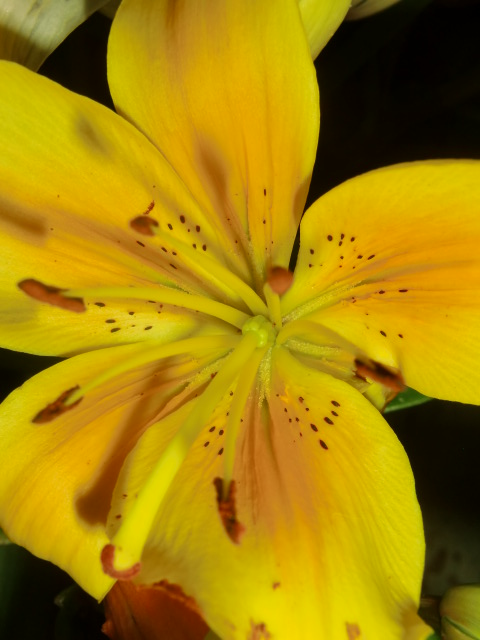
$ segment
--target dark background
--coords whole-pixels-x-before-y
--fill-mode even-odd
[[[400,4],[366,20],[343,24],[316,62],[321,90],[322,122],[318,156],[309,199],[313,201],[331,187],[356,174],[391,163],[431,158],[460,157],[480,158],[480,1],[403,0]],[[441,595],[450,585],[480,580],[480,462],[480,408],[434,401],[386,416],[409,454],[417,481],[418,496],[424,514],[427,545],[427,557],[424,593]],[[102,618],[98,605],[72,585],[70,578],[53,566],[37,559],[21,548],[0,545],[0,638],[11,640],[98,640],[105,637],[98,631]],[[110,20],[97,14],[75,32],[43,65],[41,72],[66,86],[111,106],[106,79],[105,53]],[[0,392],[2,397],[33,374],[52,363],[54,359],[0,351]],[[53,599],[63,591],[61,608]]]

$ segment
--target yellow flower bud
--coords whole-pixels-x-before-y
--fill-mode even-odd
[[[442,626],[442,637],[446,640],[480,640],[480,584],[453,587],[447,591],[440,604],[440,611]]]

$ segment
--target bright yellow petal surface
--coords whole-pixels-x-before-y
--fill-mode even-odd
[[[113,22],[108,55],[109,83],[116,107],[155,143],[183,179],[202,207],[203,218],[189,220],[192,225],[204,226],[204,220],[209,220],[214,234],[206,250],[223,252],[236,272],[253,281],[259,289],[267,265],[288,266],[292,246],[310,180],[317,142],[319,119],[318,92],[313,64],[295,0],[276,3],[269,0],[194,0],[187,2],[172,2],[168,0],[124,1]]]
[[[67,391],[149,348],[144,345],[124,345],[77,356],[40,373],[10,395],[0,407],[0,467],[3,473],[0,488],[0,525],[11,539],[41,557],[50,560],[68,572],[84,589],[100,599],[113,582],[102,572],[99,553],[108,540],[104,531],[113,488],[120,468],[126,455],[148,424],[152,422],[165,403],[183,388],[200,367],[208,362],[204,354],[195,360],[184,356],[169,359],[167,366],[162,361],[139,367],[122,374],[121,383],[115,378],[92,390],[75,406],[48,422],[32,423],[33,417]]]
[[[105,4],[107,0],[90,0],[86,2],[78,0],[40,0],[2,0],[0,11],[0,58],[18,62],[36,71],[46,58],[74,29],[88,18],[92,13]]]
[[[293,286],[284,296],[283,309],[289,318],[302,317],[330,328],[357,346],[372,359],[384,365],[400,369],[406,384],[429,396],[477,404],[479,400],[480,316],[480,163],[473,161],[433,161],[384,168],[350,180],[323,196],[307,211],[301,225],[301,245]]]
[[[339,26],[345,17],[351,5],[351,0],[298,0],[301,15],[310,47],[312,58],[315,59]]]
[[[421,516],[416,499],[412,474],[403,448],[378,412],[350,385],[305,367],[279,346],[273,356],[270,400],[259,407],[258,397],[251,397],[238,441],[234,477],[236,484],[236,516],[246,530],[237,545],[228,537],[219,517],[213,478],[223,476],[223,460],[230,395],[224,398],[194,445],[161,506],[144,553],[139,582],[149,583],[164,579],[181,587],[187,596],[194,596],[208,624],[223,640],[312,638],[388,640],[425,639],[430,631],[416,615],[423,565],[424,548]],[[122,471],[110,517],[111,526],[115,529],[115,518],[122,513],[122,501],[128,504],[187,415],[196,405],[198,398],[153,426],[143,435]]]
[[[84,350],[155,337],[174,338],[193,330],[200,320],[187,313],[180,316],[177,310],[134,299],[113,302],[100,298],[90,298],[87,312],[77,314],[32,299],[18,289],[17,282],[30,278],[61,288],[83,288],[104,286],[153,287],[151,300],[163,302],[153,291],[160,283],[181,285],[185,290],[222,296],[213,279],[195,271],[195,260],[187,262],[179,247],[169,246],[168,240],[138,234],[130,226],[130,221],[149,209],[148,218],[155,217],[164,233],[177,240],[182,221],[196,206],[176,175],[146,138],[113,112],[13,63],[1,62],[0,81],[3,97],[0,101],[0,138],[3,144],[0,159],[0,242],[2,248],[0,330],[0,341],[3,347],[43,354],[65,355]]]

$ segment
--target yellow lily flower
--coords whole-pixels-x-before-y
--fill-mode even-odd
[[[480,340],[479,198],[480,164],[467,161],[429,162],[385,168],[349,181],[322,197],[306,212],[301,225],[300,249],[293,276],[288,269],[314,161],[319,122],[319,104],[315,73],[297,2],[125,0],[114,18],[108,52],[109,84],[119,115],[12,63],[1,62],[0,136],[0,235],[2,244],[0,340],[9,349],[72,357],[36,376],[8,397],[0,409],[0,523],[13,540],[64,568],[89,593],[101,599],[117,579],[133,579],[140,584],[160,584],[192,601],[214,632],[224,639],[326,638],[330,640],[426,638],[431,631],[416,615],[425,553],[421,517],[406,453],[377,409],[406,384],[435,397],[478,403]]]

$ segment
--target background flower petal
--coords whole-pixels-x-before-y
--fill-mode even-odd
[[[339,26],[351,5],[351,0],[328,0],[320,2],[317,0],[298,0],[301,15],[307,36],[311,51],[312,58],[315,59]]]
[[[106,4],[107,0],[40,0],[2,0],[2,6],[0,10],[0,58],[14,61],[22,64],[34,70],[38,69],[47,57],[64,39],[68,35],[98,9]]]
[[[295,0],[278,3],[262,0],[249,0],[240,3],[229,0],[196,0],[177,3],[164,0],[127,2],[123,2],[114,20],[109,43],[108,66],[109,83],[116,108],[153,141],[180,175],[203,209],[201,219],[192,218],[192,224],[202,226],[207,219],[216,231],[215,244],[223,250],[237,272],[251,271],[245,278],[261,288],[267,264],[288,266],[292,246],[308,188],[317,144],[319,112],[315,71]]]
[[[293,287],[284,296],[283,309],[289,318],[302,316],[332,329],[359,347],[373,360],[400,370],[407,385],[428,396],[478,404],[480,376],[480,255],[480,161],[426,161],[388,167],[349,180],[320,198],[306,213],[301,226],[301,243]]]

